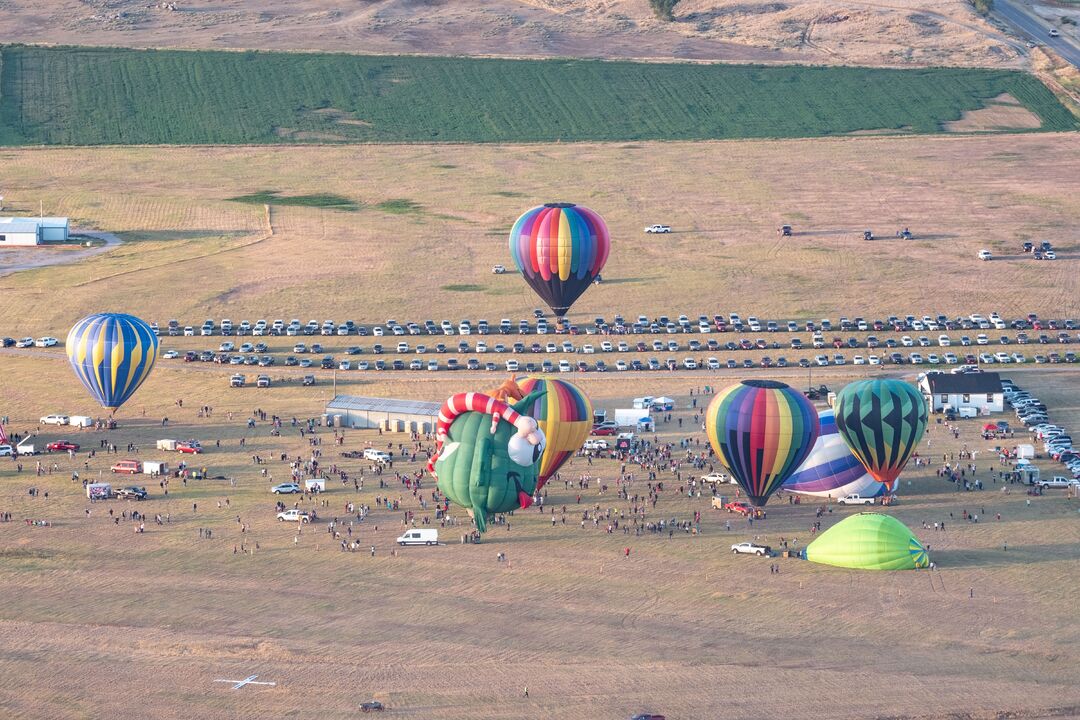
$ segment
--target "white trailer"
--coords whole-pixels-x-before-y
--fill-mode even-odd
[[[91,483],[86,486],[86,494],[89,499],[98,500],[109,499],[112,495],[112,488],[110,483]]]
[[[1030,460],[1035,458],[1035,447],[1031,444],[1019,444],[1016,448],[1016,457],[1020,460]]]
[[[326,491],[326,478],[318,478],[316,479],[309,479],[305,481],[305,489],[309,492],[316,492],[320,493]]]
[[[168,467],[166,462],[150,461],[143,461],[142,465],[143,469],[142,470],[143,474],[154,476],[164,476],[168,471]]]
[[[94,417],[74,415],[69,417],[69,425],[73,427],[86,428],[93,427],[94,423]]]
[[[646,408],[632,408],[628,409],[614,409],[614,422],[620,427],[637,427],[640,421],[651,422],[650,411]]]
[[[158,450],[171,451],[176,451],[177,447],[178,441],[174,439],[159,439],[156,443],[156,447]]]

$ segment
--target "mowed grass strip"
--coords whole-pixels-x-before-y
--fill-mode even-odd
[[[873,68],[632,63],[577,60],[517,60],[243,52],[154,51],[102,48],[4,46],[0,76],[0,144],[225,144],[327,142],[535,142],[545,141],[810,137],[876,130],[930,133],[1006,92],[1041,118],[1041,130],[1076,130],[1077,121],[1035,77],[1021,72],[958,68],[899,70]]]

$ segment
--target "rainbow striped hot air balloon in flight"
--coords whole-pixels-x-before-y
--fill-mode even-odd
[[[537,489],[541,488],[582,446],[589,435],[592,425],[592,406],[590,400],[577,386],[559,379],[530,377],[517,382],[521,390],[526,396],[538,389],[546,391],[526,413],[536,420],[546,439],[547,445],[541,459]]]
[[[148,376],[157,358],[159,344],[158,339],[147,323],[131,315],[119,313],[96,313],[79,320],[67,335],[66,346],[69,361],[76,375],[93,397],[106,409],[114,411],[124,404]]]
[[[812,450],[819,435],[819,416],[810,401],[800,392],[782,382],[766,380],[745,380],[722,391],[713,398],[706,411],[706,431],[711,444],[720,459],[729,469],[753,506],[763,506],[773,492],[803,463]]]
[[[509,248],[512,259],[525,280],[558,317],[564,316],[569,308],[599,275],[607,260],[610,250],[610,237],[606,224],[598,214],[588,208],[570,203],[550,203],[532,209],[520,216],[512,228],[509,239]]]

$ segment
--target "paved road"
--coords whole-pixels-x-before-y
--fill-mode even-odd
[[[1008,24],[1021,36],[1052,49],[1068,62],[1080,69],[1080,45],[1063,34],[1061,37],[1053,38],[1049,36],[1050,24],[1038,16],[1025,4],[1020,0],[995,0],[994,13]]]

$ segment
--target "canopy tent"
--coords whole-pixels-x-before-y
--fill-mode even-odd
[[[930,566],[926,550],[909,528],[892,516],[879,513],[859,513],[845,519],[823,533],[807,547],[805,553],[808,560],[823,564],[856,569],[887,570],[916,569]]]

